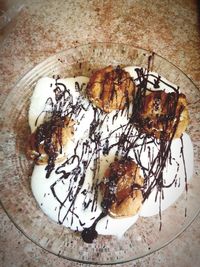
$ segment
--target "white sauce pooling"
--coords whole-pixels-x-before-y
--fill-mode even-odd
[[[65,100],[62,104],[63,115],[70,115],[75,122],[75,132],[73,137],[63,150],[66,157],[66,161],[62,163],[57,163],[49,178],[45,178],[46,170],[44,165],[35,165],[31,180],[32,191],[43,212],[53,220],[60,223],[69,228],[80,231],[91,226],[102,210],[100,205],[101,201],[101,196],[94,185],[99,183],[103,177],[105,171],[110,164],[114,160],[116,153],[123,153],[116,144],[126,128],[131,110],[124,112],[113,112],[106,114],[93,108],[86,97],[80,92],[80,88],[84,89],[89,79],[86,77],[77,77],[57,80],[53,78],[45,78],[39,80],[34,91],[31,101],[29,113],[29,124],[32,132],[44,121],[52,109],[52,105],[56,105],[55,90],[58,86],[62,92],[66,87],[67,89]],[[191,178],[193,170],[193,147],[189,136],[184,132],[182,140],[176,139],[172,141],[171,150],[171,157],[167,161],[166,167],[163,172],[165,185],[172,183],[171,187],[163,188],[164,198],[161,203],[161,209],[164,210],[175,202],[185,189],[185,172],[181,150],[183,141],[183,154],[185,158],[185,165],[188,179]],[[97,223],[96,229],[99,234],[122,236],[127,229],[136,222],[139,216],[151,216],[159,213],[159,200],[155,201],[157,189],[155,188],[151,193],[144,203],[140,213],[130,218],[114,219],[107,215]],[[142,140],[137,140],[137,146],[130,151],[129,155],[137,162],[136,151],[140,150],[141,155],[140,158],[142,166],[148,168],[149,166],[149,158],[154,158],[158,152],[158,148],[155,142],[148,138],[146,141],[148,145],[141,149]],[[169,93],[175,85],[160,77],[158,85],[155,89],[164,90]],[[126,67],[125,70],[129,72],[134,79],[136,84],[140,82],[134,67]],[[97,147],[97,142],[90,142],[92,129],[99,134],[99,142]],[[154,73],[149,73],[149,87],[152,88],[158,74]],[[138,134],[137,130],[133,127],[131,130],[132,142]],[[80,107],[80,102],[82,108],[74,113],[69,111],[76,106]],[[91,128],[95,121],[102,122]],[[109,151],[105,150],[109,142]],[[79,177],[75,182],[74,177]],[[78,158],[73,156],[78,154]],[[78,172],[78,175],[73,173]]]

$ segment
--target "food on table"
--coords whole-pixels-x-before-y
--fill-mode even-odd
[[[190,138],[185,132],[189,119],[186,99],[177,86],[171,83],[159,75],[144,68],[131,66],[125,68],[108,66],[95,72],[90,78],[82,76],[63,79],[59,77],[48,78],[44,77],[39,80],[31,98],[29,113],[29,124],[32,132],[28,149],[28,154],[36,163],[32,174],[31,183],[32,192],[36,200],[45,214],[55,221],[75,231],[80,232],[84,241],[90,243],[100,234],[121,236],[142,216],[146,217],[159,214],[161,220],[161,212],[173,204],[187,187],[187,183],[192,176],[193,166],[193,147]]]

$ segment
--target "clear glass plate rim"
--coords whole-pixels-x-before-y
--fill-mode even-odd
[[[26,234],[20,227],[20,226],[16,224],[11,215],[8,213],[1,200],[0,199],[0,203],[3,209],[9,218],[18,230],[32,242],[41,248],[50,253],[68,260],[81,263],[86,263],[100,265],[107,265],[118,264],[128,262],[142,258],[154,253],[159,250],[168,245],[172,242],[184,232],[193,222],[200,213],[200,207],[196,214],[194,216],[186,226],[172,238],[162,245],[154,249],[148,253],[142,255],[137,257],[138,258],[130,258],[126,260],[121,260],[123,261],[118,260],[115,262],[103,262],[85,261],[65,256],[61,256],[55,253],[54,252],[43,247]],[[27,77],[31,76],[35,69],[39,68],[44,65],[47,61],[51,60],[55,57],[61,55],[67,51],[73,50],[79,47],[79,48],[88,46],[109,45],[122,45],[126,47],[130,47],[145,51],[149,53],[153,53],[157,56],[168,62],[168,63],[172,65],[182,73],[194,86],[199,92],[200,90],[195,84],[191,78],[177,66],[167,59],[153,51],[137,46],[129,44],[124,43],[106,42],[89,42],[91,43],[82,44],[60,51],[52,55],[51,55],[34,66],[26,72],[23,75],[15,84],[11,90],[15,87],[20,83],[24,81]],[[3,103],[2,107],[4,106],[7,101],[9,97],[10,93],[9,92]]]
[[[192,78],[191,78],[179,67],[169,60],[162,56],[156,52],[152,50],[130,44],[125,43],[109,42],[87,42],[89,43],[84,43],[67,48],[57,52],[56,53],[51,55],[38,63],[22,74],[21,76],[15,83],[11,89],[11,90],[17,86],[20,82],[24,82],[22,81],[27,78],[28,75],[31,76],[35,69],[39,68],[43,65],[48,61],[59,55],[60,55],[68,51],[75,49],[79,47],[83,47],[97,45],[121,45],[134,48],[145,51],[149,53],[154,53],[154,54],[170,64],[180,71],[193,85],[200,93],[200,88],[196,85]],[[10,91],[1,105],[3,106],[10,94]]]
[[[120,260],[109,262],[97,262],[88,260],[86,261],[81,260],[72,258],[73,257],[69,257],[57,254],[52,251],[45,248],[39,244],[29,236],[22,230],[18,224],[16,224],[12,217],[7,211],[4,206],[1,200],[0,199],[0,204],[6,214],[11,221],[14,225],[26,238],[45,251],[54,255],[62,258],[67,260],[79,263],[89,264],[98,265],[114,265],[123,263],[127,263],[133,261],[135,261],[150,255],[158,251],[167,246],[177,239],[183,232],[190,227],[190,226],[195,220],[200,213],[200,207],[197,213],[194,216],[188,225],[187,225],[178,233],[173,238],[169,240],[161,246],[156,248],[148,253],[145,254],[137,257],[135,258],[131,258],[124,260]]]

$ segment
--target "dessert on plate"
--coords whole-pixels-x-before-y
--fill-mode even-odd
[[[125,68],[109,66],[94,72],[90,78],[82,76],[72,78],[48,77],[41,78],[38,82],[31,98],[29,113],[29,123],[31,131],[28,148],[28,156],[34,160],[35,164],[31,179],[31,186],[33,194],[40,207],[46,215],[56,222],[65,226],[73,231],[80,232],[84,241],[90,243],[100,234],[121,236],[142,216],[146,217],[156,215],[160,215],[161,220],[161,212],[174,203],[187,187],[186,185],[192,176],[193,166],[193,149],[191,139],[185,132],[189,119],[186,97],[180,92],[178,87],[156,73],[137,66],[130,66]]]
[[[125,160],[118,160],[111,163],[109,167],[106,171],[100,186],[102,191],[103,196],[103,200],[101,204],[102,208],[108,210],[109,215],[115,218],[120,217],[125,217],[132,216],[138,213],[142,205],[143,197],[142,192],[142,188],[144,181],[143,177],[141,177],[139,168],[135,162],[129,158]]]
[[[50,161],[57,161],[57,160],[61,161],[64,159],[57,156],[62,153],[63,146],[66,146],[68,140],[72,138],[73,132],[73,122],[67,117],[53,116],[50,120],[46,121],[37,128],[30,136],[28,143],[27,156],[34,160],[36,164],[46,164]]]
[[[87,88],[87,96],[95,105],[101,109],[106,112],[110,112],[117,109],[122,109],[129,105],[129,103],[133,101],[135,90],[135,84],[130,74],[123,69],[118,65],[115,69],[113,66],[109,66],[102,69],[95,71],[90,78]]]
[[[148,92],[144,97],[140,97],[137,106],[134,110],[134,122],[136,127],[141,131],[147,134],[156,138],[164,138],[169,139],[173,134],[173,138],[180,138],[182,134],[186,130],[189,120],[189,116],[187,107],[187,103],[185,95],[175,91],[176,92],[167,93],[164,91],[156,91]]]

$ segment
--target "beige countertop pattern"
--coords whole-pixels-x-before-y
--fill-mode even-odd
[[[50,0],[38,1],[23,0],[15,1],[0,1],[0,10],[9,10],[17,5],[20,11],[12,16],[12,20],[0,30],[0,82],[1,98],[0,103],[2,103],[13,86],[25,73],[42,60],[59,51],[81,44],[92,42],[118,42],[130,44],[151,50],[164,57],[176,65],[190,77],[200,89],[200,7],[196,0],[141,0],[109,0],[105,1],[97,0],[54,1]],[[0,266],[6,267],[37,266],[81,266],[83,265],[62,259],[51,254],[38,247],[26,238],[22,233],[18,231],[1,208],[0,213]],[[169,245],[157,252],[137,261],[120,265],[123,266],[160,266],[181,267],[200,266],[200,216],[198,216],[188,229]]]

